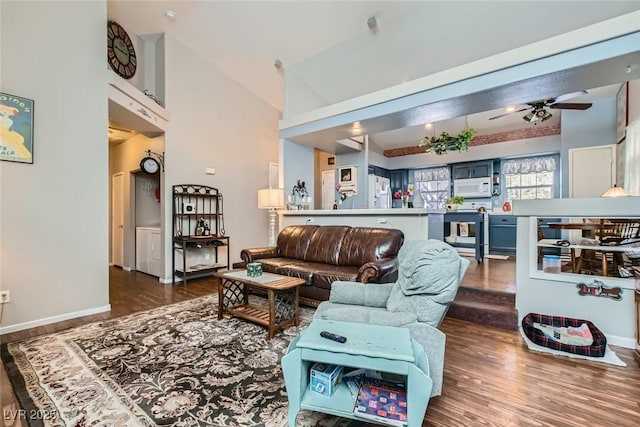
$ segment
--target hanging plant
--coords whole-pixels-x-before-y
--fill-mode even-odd
[[[419,146],[425,149],[425,152],[430,153],[434,153],[438,155],[442,155],[455,150],[460,151],[467,150],[474,134],[478,131],[472,128],[467,128],[456,136],[449,135],[447,132],[442,132],[440,136],[426,137],[420,141]]]

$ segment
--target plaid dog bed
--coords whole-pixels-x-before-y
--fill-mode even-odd
[[[605,335],[592,323],[586,320],[556,316],[552,316],[534,313],[528,313],[522,320],[522,325],[525,335],[533,342],[539,345],[561,351],[593,357],[603,357],[606,351],[607,343]],[[582,323],[586,323],[593,337],[593,345],[585,346],[569,345],[547,338],[542,331],[533,326],[534,322],[553,326],[554,327],[579,327]]]

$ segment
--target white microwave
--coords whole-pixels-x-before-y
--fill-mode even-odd
[[[461,196],[467,198],[484,198],[492,196],[492,187],[491,178],[488,177],[484,178],[474,178],[454,180],[454,195]]]

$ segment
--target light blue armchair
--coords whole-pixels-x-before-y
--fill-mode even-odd
[[[438,329],[451,303],[454,299],[461,280],[470,262],[461,257],[452,246],[437,240],[407,240],[398,253],[399,270],[398,280],[394,283],[382,284],[367,284],[339,281],[333,282],[329,301],[322,302],[313,316],[316,318],[403,327],[409,328],[411,335],[424,349],[428,359],[430,374],[433,381],[431,396],[441,395],[443,373],[445,342],[445,335]]]

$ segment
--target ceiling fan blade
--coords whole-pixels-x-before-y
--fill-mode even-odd
[[[589,109],[592,105],[592,103],[555,103],[550,105],[547,107],[554,109],[565,109],[580,110],[584,110]]]
[[[561,102],[570,99],[581,96],[587,95],[588,93],[587,91],[583,90],[579,91],[578,91],[565,94],[557,96],[555,99],[555,103]]]
[[[512,114],[528,110],[531,108],[529,107],[513,111],[489,118],[488,120],[491,120],[499,118]]]

